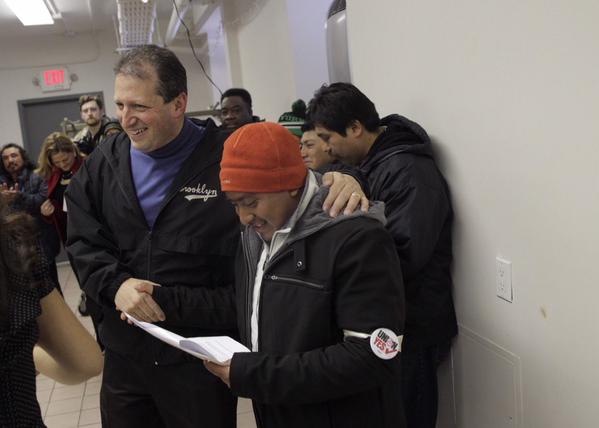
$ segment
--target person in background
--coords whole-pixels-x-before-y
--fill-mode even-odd
[[[0,156],[2,160],[0,167],[0,192],[9,208],[15,212],[25,212],[34,218],[39,233],[46,258],[49,262],[51,276],[59,291],[60,287],[55,259],[60,251],[60,241],[57,233],[53,226],[42,220],[40,209],[42,204],[47,198],[47,183],[38,175],[34,171],[36,167],[30,160],[26,151],[20,146],[12,142],[3,146],[0,150]]]
[[[300,141],[300,147],[302,159],[307,167],[313,170],[318,170],[337,161],[334,157],[330,155],[327,144],[320,138],[314,129],[314,125],[309,122],[305,122],[301,127],[302,133]]]
[[[252,99],[250,93],[246,90],[242,88],[232,88],[225,91],[221,97],[221,108],[220,117],[222,122],[221,127],[226,130],[234,130],[248,123],[257,122],[262,120],[258,117],[253,115],[252,104]]]
[[[321,175],[307,170],[300,154],[296,137],[281,125],[267,122],[247,125],[234,132],[225,142],[220,173],[221,186],[244,227],[236,262],[236,299],[239,328],[242,340],[253,352],[236,353],[227,366],[205,363],[209,370],[228,384],[235,395],[252,398],[257,423],[260,428],[311,428],[356,427],[399,428],[405,427],[400,390],[400,352],[404,315],[404,298],[400,265],[391,237],[384,227],[383,205],[377,202],[368,212],[357,212],[332,218],[323,213],[321,207],[328,190],[321,186]]]
[[[298,137],[298,138],[302,136],[302,126],[305,121],[306,117],[306,103],[301,98],[292,103],[291,111],[283,113],[279,118],[277,122],[286,128],[294,135]]]
[[[58,132],[53,132],[44,140],[38,160],[38,168],[34,171],[43,178],[47,183],[48,191],[47,199],[41,204],[40,211],[45,220],[54,225],[62,243],[66,244],[67,220],[67,213],[65,210],[64,193],[73,175],[77,172],[83,161],[78,148],[66,135]]]
[[[99,96],[93,95],[83,95],[79,98],[80,112],[82,121],[86,123],[85,127],[72,138],[77,145],[81,153],[88,155],[96,148],[98,144],[108,136],[114,133],[122,132],[122,129],[117,120],[112,119],[105,115],[103,100]]]
[[[11,213],[6,204],[5,197],[0,196],[0,426],[6,428],[29,427],[44,427],[36,393],[36,370],[64,384],[76,384],[101,373],[103,358],[99,348],[91,336],[75,317],[55,288],[48,263],[36,237],[37,233],[34,221],[24,212]]]
[[[53,132],[45,139],[41,149],[38,161],[39,166],[35,172],[47,182],[48,196],[40,208],[42,219],[54,226],[63,245],[66,246],[67,232],[67,214],[64,194],[72,177],[79,169],[83,160],[78,148],[66,135],[58,132]],[[82,316],[91,316],[98,343],[103,350],[103,345],[100,340],[98,328],[102,320],[102,307],[91,299],[87,299],[86,295],[82,292],[81,300],[78,306],[78,310]]]
[[[435,162],[429,137],[421,126],[402,116],[392,115],[380,119],[373,102],[356,87],[347,83],[336,83],[320,87],[309,104],[308,119],[314,123],[316,133],[327,143],[330,155],[347,164],[357,166],[369,182],[371,199],[384,202],[388,229],[393,237],[400,262],[406,291],[406,324],[404,346],[402,352],[402,387],[408,428],[435,428],[437,413],[437,367],[449,351],[452,338],[457,334],[457,324],[452,295],[451,265],[452,261],[452,231],[453,215],[448,186]]]

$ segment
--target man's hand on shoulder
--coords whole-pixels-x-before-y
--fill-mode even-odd
[[[118,310],[122,312],[121,319],[127,320],[125,312],[140,321],[151,322],[165,321],[165,314],[152,297],[154,287],[159,285],[150,281],[134,278],[128,278],[120,287],[115,296],[115,305]]]
[[[329,193],[323,205],[323,210],[329,213],[330,217],[335,217],[343,210],[343,214],[351,214],[359,208],[364,212],[368,211],[369,206],[369,202],[360,186],[359,182],[352,176],[338,172],[327,172],[323,177],[323,185],[330,187]]]

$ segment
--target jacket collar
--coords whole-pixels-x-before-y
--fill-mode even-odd
[[[211,119],[203,120],[189,119],[195,124],[206,128],[202,140],[185,162],[173,182],[163,201],[161,208],[176,195],[180,188],[211,165],[220,162],[220,155],[223,145],[220,137],[218,138],[216,125]],[[96,150],[106,159],[120,187],[141,218],[145,218],[137,197],[132,175],[130,153],[130,138],[123,132],[102,142]],[[96,155],[94,151],[91,156]]]
[[[274,232],[270,244],[264,243],[265,246],[268,246],[268,260],[275,256],[285,243],[291,231],[295,226],[297,222],[305,212],[312,198],[318,189],[318,184],[315,176],[312,171],[308,170],[305,185],[297,207],[292,215],[282,228]]]

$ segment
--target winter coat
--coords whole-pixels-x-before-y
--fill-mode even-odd
[[[93,137],[87,125],[73,137],[73,141],[78,147],[81,153],[87,155],[91,154],[96,147],[107,137],[109,132],[122,132],[122,128],[119,122],[115,119],[110,118],[107,116],[103,116],[101,120],[100,129]]]
[[[223,140],[218,137],[214,123],[210,121],[195,121],[206,128],[202,139],[181,168],[163,202],[153,228],[149,228],[135,192],[130,163],[130,141],[125,133],[109,137],[88,157],[70,183],[66,192],[69,210],[67,247],[82,287],[88,296],[103,306],[104,318],[100,328],[100,338],[107,348],[137,361],[158,364],[178,363],[193,358],[121,320],[114,304],[115,295],[122,283],[129,278],[145,279],[162,285],[153,289],[153,298],[165,313],[166,321],[158,324],[184,337],[215,335],[233,335],[236,326],[232,294],[234,254],[238,243],[239,226],[235,211],[220,189],[219,174]]]
[[[450,268],[452,257],[451,227],[453,220],[453,213],[447,184],[434,161],[430,140],[426,132],[418,124],[398,115],[391,115],[382,119],[381,124],[387,128],[376,140],[364,160],[360,163],[359,168],[368,179],[371,199],[384,202],[387,227],[393,238],[401,264],[406,293],[406,341],[426,346],[446,342],[458,332],[452,296],[452,282]]]
[[[64,210],[64,200],[57,200],[54,195],[56,188],[62,177],[63,171],[55,167],[52,172],[52,174],[47,181],[48,191],[48,198],[54,207],[54,212],[49,216],[42,216],[42,219],[48,223],[53,224],[62,243],[66,243],[67,233],[67,214]],[[80,167],[83,161],[81,158],[76,158],[71,169],[71,173],[76,173]]]
[[[261,288],[259,312],[259,352],[233,354],[230,371],[231,391],[237,395],[252,398],[258,426],[262,428],[357,427],[400,428],[404,426],[400,385],[400,356],[386,361],[376,356],[370,346],[369,337],[344,336],[344,330],[368,334],[381,327],[390,329],[399,335],[403,334],[404,301],[400,268],[391,237],[381,224],[382,208],[377,205],[378,212],[367,215],[360,212],[332,219],[321,209],[328,189],[322,188],[312,199],[308,208],[293,227],[282,248],[265,265]],[[251,228],[245,228],[242,238],[242,249],[238,254],[236,269],[236,300],[240,333],[243,342],[251,348],[250,321],[254,280],[263,242]]]

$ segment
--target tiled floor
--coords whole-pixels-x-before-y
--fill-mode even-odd
[[[62,385],[43,375],[38,375],[37,380],[37,394],[44,420],[48,428],[60,428],[83,427],[89,428],[101,427],[99,405],[99,398],[101,375],[82,384],[73,386]],[[76,280],[69,266],[59,266],[59,277],[65,299],[67,303],[85,327],[93,334],[93,326],[89,317],[81,317],[76,310],[80,293]],[[256,428],[250,401],[246,399],[240,399],[238,405],[238,428]]]

